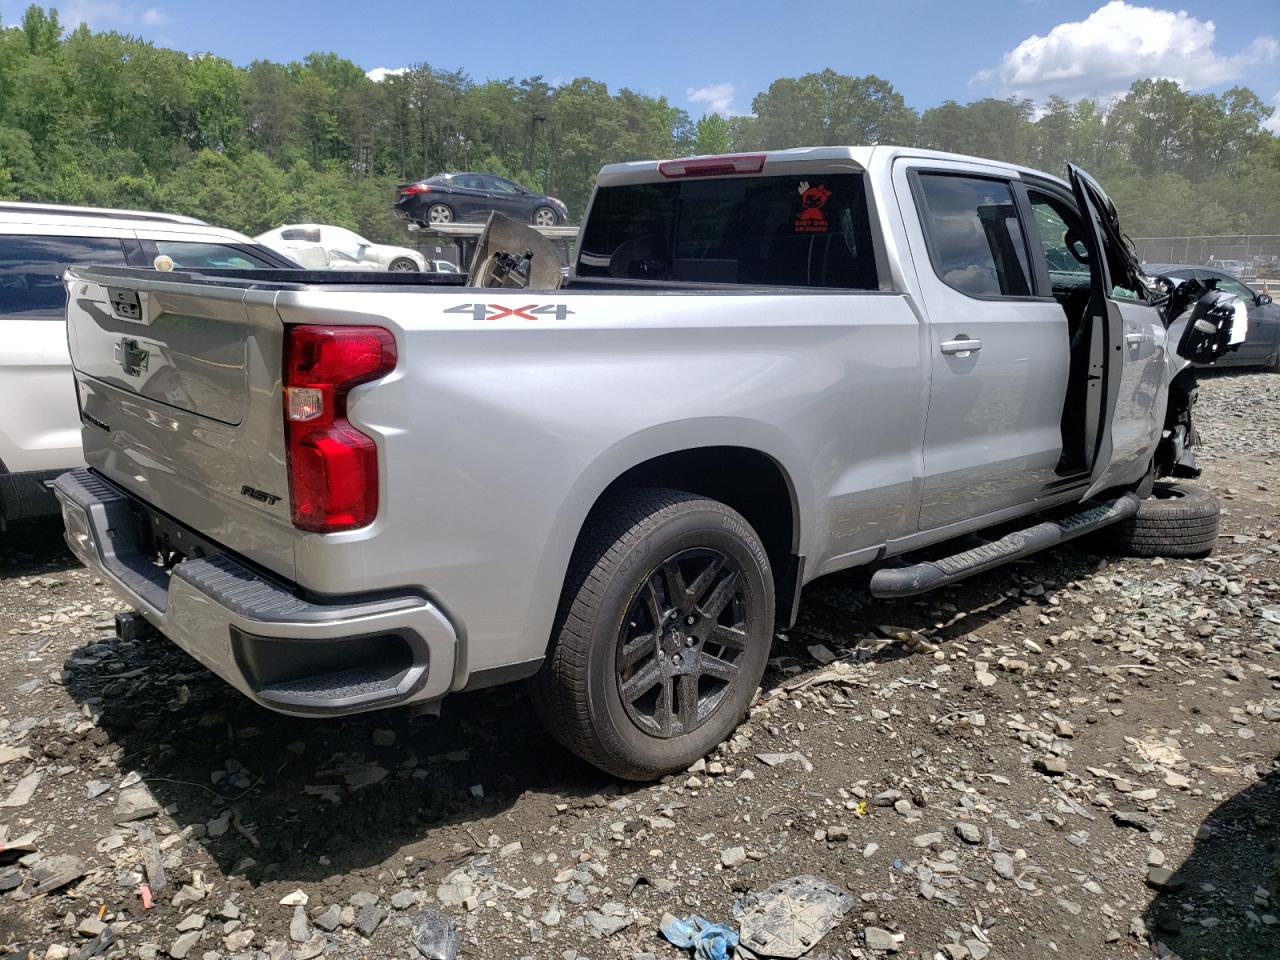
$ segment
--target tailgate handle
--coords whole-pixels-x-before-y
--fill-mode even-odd
[[[112,309],[115,314],[123,319],[141,321],[142,313],[140,301],[138,294],[135,290],[109,287],[108,292]]]

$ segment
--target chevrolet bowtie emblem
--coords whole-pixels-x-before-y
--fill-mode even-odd
[[[120,365],[125,374],[131,376],[139,376],[146,371],[148,366],[149,352],[139,346],[137,340],[130,338],[122,338],[115,348],[114,354],[116,362]]]

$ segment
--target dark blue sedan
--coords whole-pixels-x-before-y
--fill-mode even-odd
[[[1168,264],[1148,264],[1143,267],[1148,276],[1166,276],[1176,279],[1216,280],[1218,289],[1240,298],[1247,307],[1249,323],[1247,340],[1235,350],[1227,353],[1212,366],[1218,367],[1260,367],[1270,372],[1280,372],[1280,305],[1274,303],[1270,295],[1253,289],[1240,280],[1223,271],[1203,266]]]
[[[400,218],[428,227],[462,221],[484,221],[491,211],[497,211],[515,220],[539,226],[556,226],[569,220],[567,206],[558,199],[531,190],[506,178],[484,173],[449,173],[398,186],[394,210]]]

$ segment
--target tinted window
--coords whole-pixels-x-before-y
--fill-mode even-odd
[[[76,238],[0,235],[0,317],[20,319],[41,319],[62,320],[65,314],[65,290],[62,284],[62,274],[70,264],[95,264],[121,266],[126,262],[120,240],[107,238]]]
[[[1217,281],[1217,289],[1242,299],[1247,303],[1252,302],[1255,296],[1253,291],[1237,280],[1218,274],[1207,274],[1208,278]]]
[[[274,268],[274,264],[232,245],[204,242],[164,240],[154,240],[158,254],[170,256],[177,268],[220,268],[239,269]]]
[[[296,228],[283,230],[280,235],[282,240],[300,241],[305,242],[316,243],[320,242],[320,227],[314,227],[312,228]]]
[[[876,289],[877,278],[863,177],[855,173],[824,176],[776,176],[726,179],[712,178],[599,188],[585,229],[577,271],[578,276],[745,284],[749,285]]]
[[[1005,181],[936,174],[923,174],[918,178],[924,200],[922,209],[931,259],[938,276],[950,286],[972,297],[1030,296],[1026,245],[1009,185]]]
[[[516,185],[510,181],[495,177],[486,177],[487,184],[486,188],[497,192],[510,193],[518,193],[519,191]]]

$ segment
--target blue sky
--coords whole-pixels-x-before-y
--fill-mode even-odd
[[[892,82],[917,110],[951,99],[1018,94],[1042,100],[1052,93],[1103,98],[1121,91],[1137,76],[1170,76],[1192,89],[1219,91],[1239,81],[1280,107],[1280,23],[1277,0],[1186,1],[1174,4],[1059,0],[989,0],[979,3],[950,0],[743,0],[720,2],[587,3],[569,0],[445,4],[453,17],[434,14],[435,4],[395,0],[281,2],[277,0],[67,0],[58,6],[65,21],[128,32],[187,51],[209,50],[242,65],[259,58],[290,61],[315,50],[333,50],[368,69],[395,68],[422,61],[447,69],[463,69],[477,79],[541,75],[555,82],[585,76],[659,95],[697,115],[707,111],[747,113],[754,95],[775,79],[829,67],[850,74],[874,73]],[[15,24],[28,0],[0,0],[0,20]]]

